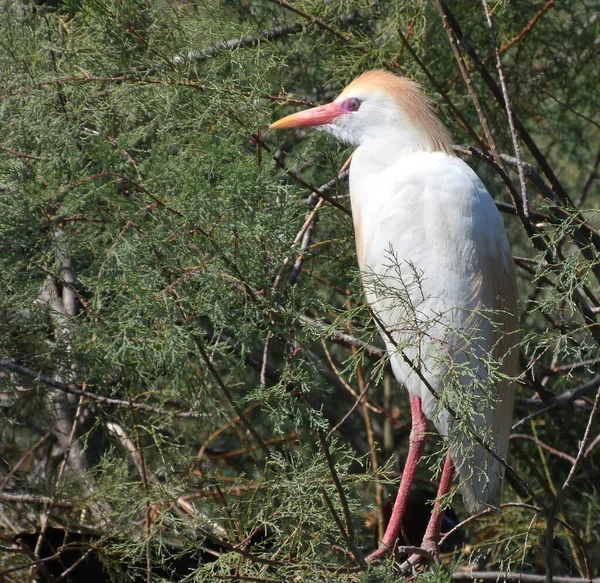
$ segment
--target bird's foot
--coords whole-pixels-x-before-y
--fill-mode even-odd
[[[382,542],[377,550],[372,553],[365,559],[368,564],[377,564],[388,555],[392,553],[406,556],[408,553],[409,557],[401,566],[401,569],[411,571],[419,565],[436,563],[439,559],[439,551],[437,543],[430,541],[423,541],[422,547],[402,546],[390,547]]]
[[[378,549],[369,555],[365,559],[368,564],[376,564],[380,562],[384,558],[392,551],[392,548],[382,541]]]
[[[418,573],[420,567],[423,569],[439,561],[439,547],[436,541],[429,540],[424,540],[422,543],[420,548],[415,552],[401,565],[400,570],[404,575],[414,575]]]

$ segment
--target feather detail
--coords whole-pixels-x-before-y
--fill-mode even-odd
[[[483,257],[481,274],[474,283],[474,292],[479,300],[479,309],[489,313],[491,328],[491,359],[498,367],[495,390],[496,406],[490,408],[481,419],[486,425],[479,435],[490,445],[501,460],[507,460],[516,379],[518,372],[518,338],[517,293],[514,271],[511,258],[505,251],[500,254],[489,253]],[[488,507],[497,508],[500,504],[505,467],[493,454],[479,444],[474,444],[471,458],[466,464],[459,447],[455,447],[452,453],[459,476],[461,494],[468,510],[472,513],[479,512]],[[479,327],[484,325],[479,315]],[[477,325],[475,321],[469,325]]]

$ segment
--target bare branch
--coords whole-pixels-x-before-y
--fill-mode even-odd
[[[598,375],[584,384],[569,390],[556,397],[549,405],[521,419],[512,425],[512,429],[515,429],[529,420],[544,414],[552,410],[570,403],[574,401],[582,394],[588,391],[594,390],[600,388],[600,375]],[[531,399],[521,399],[518,403],[526,405],[536,405],[542,402],[538,397]]]
[[[343,32],[330,25],[322,20],[283,0],[269,0],[279,5],[309,21],[319,27],[328,31],[341,40],[345,42],[350,42],[351,38],[349,34]]]
[[[463,34],[457,21],[444,0],[435,0],[441,15],[448,34],[454,38],[454,44],[460,43],[474,64],[477,70],[499,104],[505,106],[501,89],[496,84],[473,48]],[[515,127],[529,150],[537,161],[553,188],[556,194],[562,202],[567,204],[570,208],[574,207],[573,203],[553,171],[549,163],[517,116],[514,115]],[[466,79],[468,75],[465,67]]]
[[[174,65],[179,65],[184,63],[197,61],[212,57],[226,51],[233,51],[240,48],[252,48],[257,46],[262,42],[268,42],[301,32],[303,28],[299,23],[294,25],[278,26],[268,30],[265,30],[256,35],[249,35],[239,38],[221,41],[213,43],[209,47],[195,51],[191,51],[182,56],[175,56],[168,59],[168,63]],[[158,69],[165,65],[155,65],[153,68]]]
[[[572,464],[576,462],[575,458],[565,453],[554,448],[543,442],[539,438],[526,434],[511,434],[510,439],[525,439],[533,442],[540,447],[553,454],[572,463]]]
[[[272,151],[262,139],[260,136],[255,134],[250,139],[257,144],[270,154],[277,166],[283,170],[289,176],[294,180],[309,190],[314,194],[340,210],[346,215],[351,216],[351,211],[335,200],[325,195],[324,192],[304,180],[296,173],[287,169],[283,163]]]
[[[328,447],[327,440],[320,427],[317,432],[333,481],[339,496],[343,511],[345,520],[345,529],[342,527],[342,533],[346,533],[349,546],[357,563],[365,569],[366,563],[362,554],[356,544],[354,531],[352,523],[352,517],[348,505],[347,500]],[[327,493],[323,490],[325,494]]]
[[[0,500],[5,502],[40,505],[47,505],[52,504],[56,507],[71,509],[78,507],[74,503],[68,500],[63,500],[48,496],[41,496],[29,494],[23,494],[0,492]]]
[[[24,376],[67,393],[78,396],[111,406],[126,407],[134,406],[134,408],[163,415],[179,418],[203,418],[204,416],[194,411],[172,411],[136,402],[130,403],[129,401],[101,396],[86,390],[85,391],[72,384],[66,384],[32,369],[19,365],[12,361],[5,359],[0,359],[0,369],[4,369]]]
[[[453,572],[452,577],[453,581],[478,581],[476,580],[487,581],[513,583],[543,583],[547,580],[545,575],[541,575],[495,571],[462,571],[460,572]],[[600,583],[600,578],[591,579],[565,576],[555,576],[553,579],[554,583]]]
[[[526,217],[529,217],[529,205],[527,197],[527,190],[523,168],[523,164],[519,140],[514,124],[513,113],[510,104],[509,97],[501,61],[500,53],[498,47],[487,0],[482,0],[482,2],[496,57],[496,66],[498,73],[504,99],[504,104],[509,124],[511,138],[515,152],[520,182],[523,212]]]
[[[196,345],[208,369],[228,401],[243,424],[259,445],[268,460],[271,458],[271,453],[265,443],[234,400],[232,394],[223,381],[206,353],[201,341],[197,341]]]
[[[585,453],[590,436],[592,424],[596,414],[600,406],[600,387],[597,392],[593,408],[589,416],[586,428],[583,437],[580,442],[578,454],[565,481],[557,498],[557,507],[560,507],[565,499],[567,491],[580,464],[582,459],[585,455]]]

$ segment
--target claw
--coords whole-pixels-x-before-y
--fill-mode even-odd
[[[438,562],[439,560],[439,545],[434,541],[424,540],[418,552],[412,554],[400,567],[400,572],[404,575],[415,575],[419,572],[417,568],[420,566],[426,567]]]

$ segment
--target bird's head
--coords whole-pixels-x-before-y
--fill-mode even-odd
[[[341,141],[355,146],[359,146],[371,140],[377,140],[388,143],[400,143],[403,149],[450,152],[450,140],[447,130],[432,111],[428,100],[418,84],[406,78],[381,70],[374,70],[362,74],[345,88],[334,102],[296,113],[280,119],[271,125],[271,129],[283,129],[307,126],[313,126],[332,135]]]

